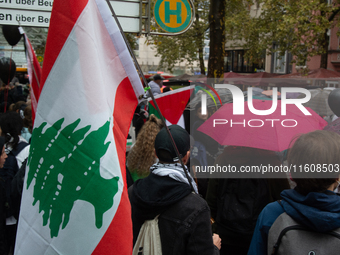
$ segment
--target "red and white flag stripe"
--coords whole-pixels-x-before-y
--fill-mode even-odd
[[[40,81],[42,70],[29,39],[26,34],[24,34],[25,38],[26,54],[27,63],[27,67],[29,78],[31,88],[31,92],[30,97],[31,95],[32,114],[32,118],[33,122],[34,122],[36,110],[37,110],[37,106],[40,94]]]
[[[43,211],[39,206],[43,201],[36,202],[34,181],[28,186],[27,177],[34,169],[30,169],[30,163],[26,171],[26,176],[17,235],[15,254],[132,254],[132,233],[131,210],[126,187],[125,157],[126,147],[126,139],[134,111],[138,103],[138,98],[144,91],[135,67],[120,31],[109,9],[105,0],[59,0],[54,2],[52,12],[45,54],[40,86],[40,96],[35,119],[34,128],[40,127],[43,123],[47,123],[45,129],[52,129],[55,122],[64,119],[61,129],[79,119],[78,129],[86,127],[91,127],[90,131],[99,130],[103,123],[110,121],[111,131],[105,141],[111,143],[105,155],[100,159],[100,172],[101,178],[118,177],[118,192],[114,197],[113,207],[105,212],[102,219],[102,226],[98,228],[94,223],[95,211],[92,205],[80,199],[75,202],[69,215],[69,219],[58,232],[57,236],[50,233],[49,224],[43,221],[43,216],[49,211]],[[34,149],[35,139],[43,139],[44,131],[40,137],[35,136],[33,130],[31,149],[31,153]],[[56,183],[62,188],[67,178],[63,178],[61,184]],[[54,149],[59,148],[63,150],[62,144],[57,147],[53,144]],[[37,155],[41,160],[45,164],[43,156]],[[96,186],[93,186],[93,193],[96,194]],[[74,169],[63,169],[71,172]],[[83,166],[80,161],[79,167]]]

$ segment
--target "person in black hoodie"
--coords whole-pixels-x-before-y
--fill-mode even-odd
[[[135,243],[141,227],[145,220],[152,220],[159,214],[159,222],[158,220],[163,255],[172,254],[219,254],[219,250],[221,241],[218,235],[212,235],[210,220],[210,210],[205,200],[197,194],[197,188],[196,184],[191,176],[189,176],[190,182],[185,174],[184,170],[178,160],[177,156],[165,127],[163,127],[156,137],[155,142],[155,152],[160,162],[153,165],[150,170],[150,175],[143,179],[138,180],[129,189],[129,194],[132,210],[133,234],[133,242]],[[187,162],[190,152],[190,137],[186,130],[177,125],[172,125],[168,127],[184,164]]]

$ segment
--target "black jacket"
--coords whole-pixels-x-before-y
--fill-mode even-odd
[[[224,240],[223,244],[228,245],[245,247],[250,245],[250,243],[256,223],[258,217],[263,208],[269,203],[280,199],[280,194],[282,190],[289,188],[289,185],[287,179],[260,179],[250,178],[236,179],[227,178],[223,179],[210,179],[209,182],[206,200],[210,208],[212,217],[215,221],[213,228],[220,236]]]
[[[189,254],[197,254],[204,255],[219,254],[218,248],[213,245],[210,221],[210,210],[205,200],[196,194],[192,193],[189,185],[172,179],[166,176],[158,176],[151,173],[148,177],[138,180],[129,190],[129,195],[132,208],[133,234],[135,243],[141,227],[145,220],[152,219],[159,214],[159,227],[161,239],[163,255],[174,254],[172,255]]]
[[[5,254],[6,249],[7,251],[6,232],[5,233],[6,226],[6,201],[7,201],[5,192],[4,183],[3,179],[0,176],[0,254]]]

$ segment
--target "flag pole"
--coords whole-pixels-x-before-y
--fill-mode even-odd
[[[165,127],[167,132],[169,136],[174,149],[179,160],[190,185],[191,189],[195,192],[195,190],[190,180],[190,178],[187,170],[182,160],[182,158],[175,143],[171,134],[170,131],[167,126],[164,118],[160,110],[152,92],[150,88],[148,90],[157,111],[160,116],[162,122],[164,127]],[[149,87],[146,79],[140,67],[132,49],[131,48],[123,31],[119,21],[111,5],[109,0],[106,0],[106,1],[113,16],[116,22],[122,36],[128,49],[131,56],[132,57],[136,67],[143,80],[144,84]],[[143,99],[143,95],[139,95],[139,99]]]

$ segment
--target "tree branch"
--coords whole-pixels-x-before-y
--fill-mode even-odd
[[[332,21],[335,17],[340,11],[340,7],[337,8],[337,9],[333,11],[331,15],[328,19],[328,21]]]

